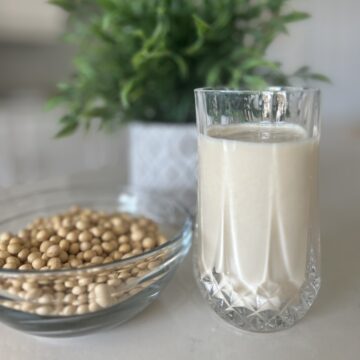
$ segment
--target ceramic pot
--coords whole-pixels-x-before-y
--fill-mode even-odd
[[[158,190],[165,192],[174,198],[190,210],[194,211],[196,204],[196,180],[197,152],[196,129],[194,124],[151,124],[135,123],[129,126],[129,168],[129,180],[130,184],[144,188]]]

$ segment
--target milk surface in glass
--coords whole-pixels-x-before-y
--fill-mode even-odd
[[[198,264],[200,273],[214,279],[223,291],[231,293],[233,306],[258,307],[262,310],[279,308],[286,301],[297,295],[305,280],[308,246],[312,217],[311,209],[317,206],[318,137],[310,138],[301,126],[289,123],[273,123],[261,122],[252,124],[215,125],[207,129],[207,134],[199,134],[199,192],[198,205],[199,257]]]

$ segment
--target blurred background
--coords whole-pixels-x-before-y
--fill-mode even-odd
[[[49,4],[44,0],[0,0],[0,182],[0,186],[32,181],[42,178],[100,168],[109,167],[118,175],[121,182],[127,182],[128,136],[125,128],[113,134],[95,133],[86,136],[80,132],[74,136],[60,140],[54,140],[53,136],[58,128],[56,121],[62,110],[44,112],[44,102],[54,91],[56,82],[66,78],[71,72],[71,58],[74,50],[61,42],[60,36],[66,26],[65,17],[61,10]],[[360,53],[357,36],[360,30],[358,15],[360,11],[360,2],[356,0],[297,0],[292,3],[295,8],[309,12],[313,17],[309,20],[291,25],[289,36],[282,36],[269,48],[269,58],[282,61],[287,71],[292,71],[305,64],[331,78],[333,85],[320,84],[323,92],[323,128],[325,137],[328,126],[348,126],[353,129],[353,133],[360,133],[360,127],[356,130],[359,123],[360,103],[358,96]]]

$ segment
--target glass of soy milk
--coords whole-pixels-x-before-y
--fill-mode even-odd
[[[306,314],[316,297],[320,286],[320,240],[318,206],[318,161],[320,130],[319,118],[320,96],[319,90],[307,88],[272,87],[262,91],[256,91],[204,88],[195,90],[199,156],[198,179],[197,239],[195,246],[195,264],[196,276],[202,293],[216,313],[228,322],[241,329],[256,332],[269,332],[284,329],[293,325]]]

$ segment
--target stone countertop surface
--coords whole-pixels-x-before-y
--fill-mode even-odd
[[[317,301],[304,319],[291,329],[273,334],[250,334],[238,331],[223,322],[210,310],[202,299],[194,281],[191,268],[191,255],[186,259],[173,280],[163,292],[161,297],[135,318],[122,326],[90,335],[68,339],[56,339],[38,338],[22,333],[0,324],[0,360],[11,360],[61,360],[66,359],[87,360],[104,359],[108,360],[125,358],[130,360],[143,359],[151,360],[166,359],[241,359],[258,360],[268,359],[317,360],[360,359],[360,353],[360,200],[360,125],[324,128],[322,140],[320,170],[322,245],[322,287]]]

